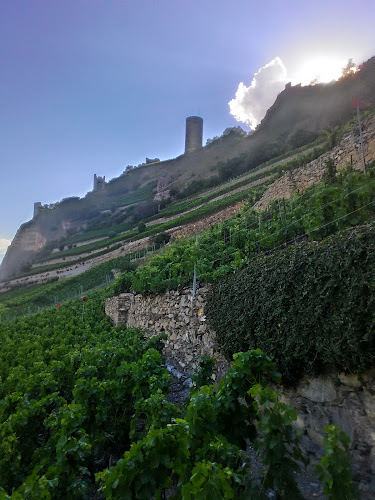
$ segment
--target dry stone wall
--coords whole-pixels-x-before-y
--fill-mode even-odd
[[[220,377],[230,365],[219,351],[214,334],[207,324],[204,309],[207,288],[199,288],[193,298],[191,289],[187,288],[179,291],[168,291],[159,295],[152,295],[145,297],[140,294],[123,294],[106,300],[106,312],[112,319],[115,324],[125,324],[130,327],[136,327],[146,331],[149,337],[164,332],[169,336],[165,345],[165,355],[167,360],[172,363],[186,375],[191,376],[197,366],[200,357],[206,355],[212,356],[216,359],[217,367],[215,376]]]
[[[354,127],[344,135],[338,146],[331,151],[325,153],[315,160],[301,167],[286,173],[278,179],[268,188],[259,201],[255,204],[255,208],[260,209],[265,209],[272,200],[279,198],[290,198],[294,192],[301,191],[311,184],[319,182],[323,178],[325,171],[325,161],[329,158],[334,158],[337,169],[345,168],[346,165],[351,163],[355,169],[363,170],[363,164],[358,127]],[[363,122],[363,143],[366,163],[375,159],[375,115],[372,115]]]
[[[305,451],[313,461],[320,459],[323,453],[322,444],[324,435],[323,430],[326,424],[338,424],[348,434],[352,441],[353,468],[356,480],[360,481],[361,499],[375,498],[375,370],[361,376],[342,373],[335,377],[329,376],[311,379],[305,378],[295,389],[282,389],[282,398],[296,409],[298,416],[296,425],[302,432],[302,444]],[[216,379],[220,379],[229,366],[229,362],[221,355],[215,338],[215,334],[206,322],[205,311],[207,288],[199,288],[194,298],[190,288],[177,291],[168,291],[162,294],[145,297],[139,294],[126,293],[106,300],[106,313],[116,325],[121,324],[144,329],[149,337],[164,331],[168,337],[165,347],[165,358],[187,376],[191,376],[201,355],[212,355],[217,361]]]

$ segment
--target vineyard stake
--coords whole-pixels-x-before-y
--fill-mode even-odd
[[[194,269],[193,286],[192,294],[193,296],[194,297],[196,293],[196,287],[197,275],[196,262],[196,258],[195,260]],[[196,235],[196,247],[198,246],[199,236],[200,235]]]

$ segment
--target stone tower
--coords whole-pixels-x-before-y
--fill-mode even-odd
[[[93,190],[94,192],[99,191],[103,189],[106,183],[105,180],[105,176],[102,177],[95,174],[94,175],[94,183]]]
[[[203,133],[203,118],[196,116],[186,117],[186,126],[185,149],[185,154],[192,152],[202,147]]]
[[[36,202],[34,203],[34,207],[33,218],[35,218],[40,212],[40,210],[42,206],[42,203],[40,202]]]

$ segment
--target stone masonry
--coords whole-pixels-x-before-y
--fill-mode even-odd
[[[197,366],[200,357],[206,355],[212,356],[216,359],[217,365],[216,376],[220,377],[230,365],[219,351],[215,338],[215,334],[208,328],[204,311],[206,288],[197,289],[195,297],[192,296],[191,289],[185,289],[178,291],[168,291],[162,294],[144,297],[139,294],[125,293],[106,300],[106,314],[110,316],[115,324],[125,324],[129,327],[134,327],[142,329],[150,336],[165,332],[168,336],[165,346],[165,354],[167,361],[171,362],[187,376],[191,376]]]
[[[338,170],[345,168],[346,165],[352,164],[355,169],[363,170],[363,162],[361,152],[358,127],[355,127],[346,133],[341,141],[333,150],[323,154],[318,158],[292,171],[287,172],[273,183],[266,191],[261,198],[254,206],[258,209],[265,209],[272,200],[279,198],[290,198],[294,192],[301,191],[311,184],[319,182],[324,177],[325,171],[325,161],[332,156]],[[375,159],[375,115],[370,115],[363,123],[363,139],[365,158],[366,163]]]
[[[361,498],[366,499],[374,498],[375,492],[375,369],[368,373],[359,375],[341,373],[336,376],[328,375],[312,379],[305,378],[294,389],[281,389],[282,398],[297,410],[298,418],[296,426],[302,433],[301,441],[305,451],[312,461],[319,460],[323,453],[322,445],[325,424],[338,424],[351,439],[353,471],[361,489]],[[199,288],[194,298],[190,288],[176,291],[170,291],[157,295],[143,296],[139,294],[126,293],[106,300],[106,312],[116,325],[121,324],[142,329],[149,337],[164,331],[168,336],[165,347],[166,360],[172,363],[187,376],[191,376],[201,355],[212,355],[217,361],[217,369],[214,378],[220,379],[230,365],[220,352],[215,339],[215,334],[207,324],[204,310],[206,299],[207,288]]]

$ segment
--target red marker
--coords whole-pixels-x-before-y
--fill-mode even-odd
[[[365,107],[363,103],[359,98],[358,96],[354,96],[352,102],[352,107],[354,108],[365,109]]]

